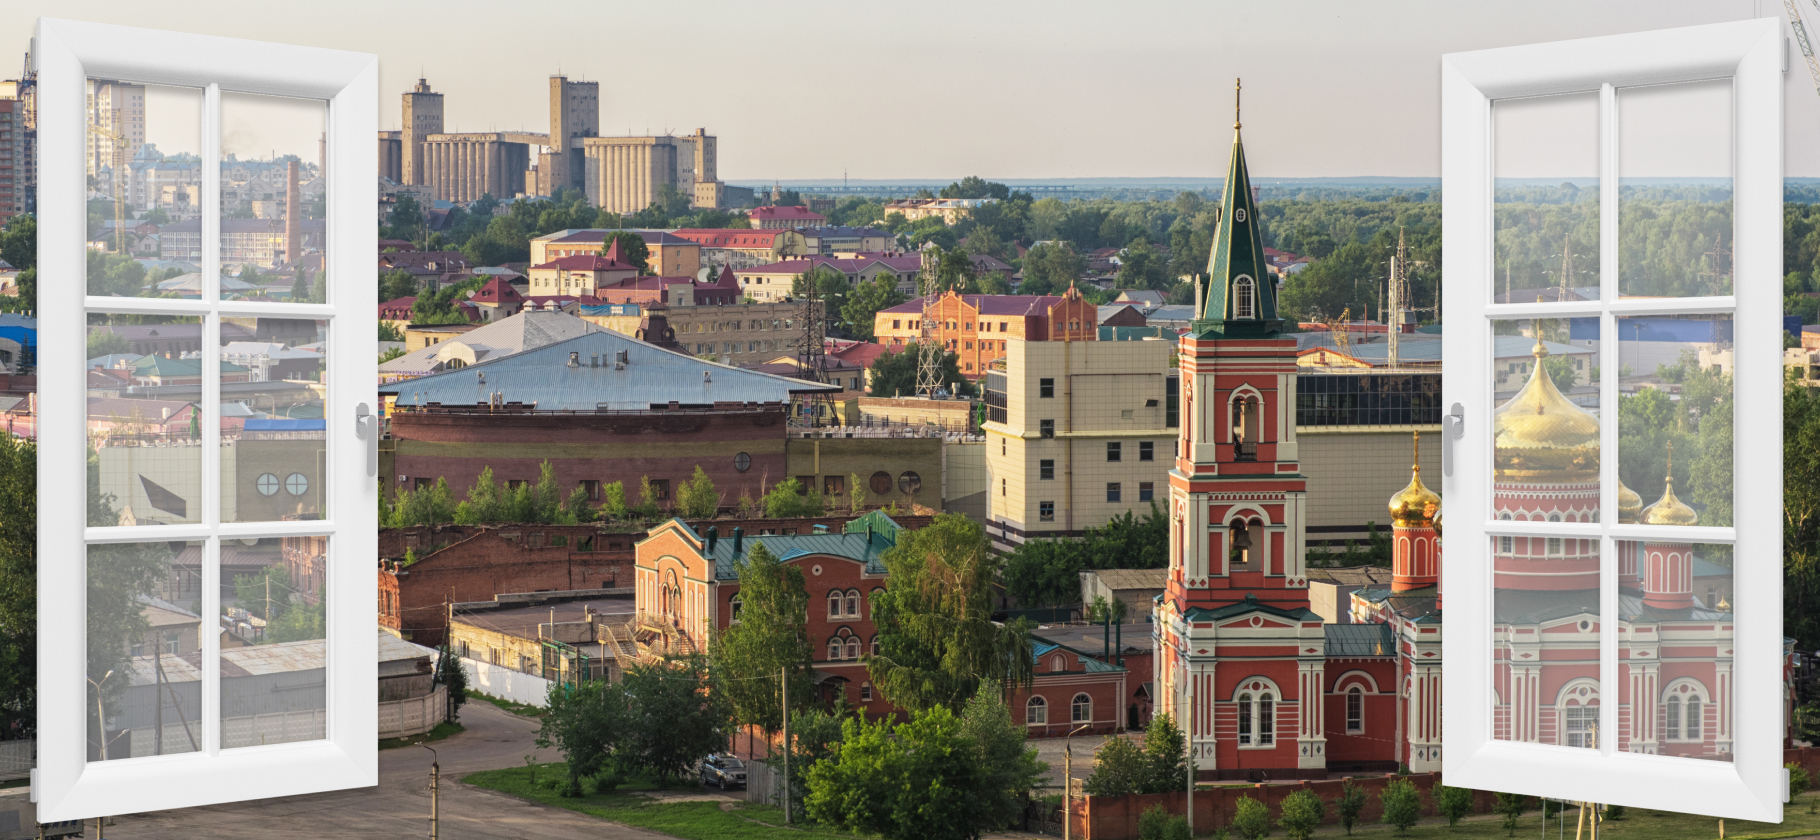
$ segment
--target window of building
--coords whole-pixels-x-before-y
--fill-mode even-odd
[[[1256,291],[1254,281],[1248,276],[1241,275],[1233,283],[1234,298],[1233,307],[1234,319],[1256,319]]]
[[[863,682],[860,688],[860,700],[867,703],[873,699],[873,689],[869,682]]]
[[[1026,701],[1026,725],[1047,725],[1047,712],[1046,701],[1041,695],[1033,695]]]
[[[280,485],[278,478],[273,473],[263,473],[257,477],[255,484],[257,491],[264,496],[273,496],[279,491]]]
[[[1039,480],[1053,480],[1055,476],[1055,461],[1052,459],[1041,459],[1039,462]]]
[[[886,495],[892,491],[892,478],[888,472],[882,471],[877,471],[869,478],[869,485],[872,492],[878,495]]]
[[[1122,459],[1122,442],[1108,442],[1106,445],[1106,460],[1109,462],[1120,462]]]
[[[858,639],[854,637],[848,637],[845,641],[845,658],[849,660],[858,660],[860,657],[859,646],[860,644]]]
[[[1055,380],[1052,378],[1041,378],[1039,381],[1039,398],[1054,398],[1054,384]]]
[[[1111,482],[1106,484],[1106,502],[1121,502],[1122,498],[1121,483],[1117,482]]]
[[[1363,694],[1361,686],[1355,685],[1349,688],[1345,696],[1345,709],[1346,731],[1350,733],[1360,733],[1364,731],[1363,707]]]
[[[845,476],[836,475],[823,477],[823,495],[837,497],[845,494]]]
[[[1047,439],[1053,439],[1055,436],[1054,419],[1045,419],[1039,421],[1039,431],[1040,437]]]
[[[1054,521],[1055,517],[1053,501],[1040,501],[1038,505],[1039,513],[1039,521],[1048,522]]]
[[[751,466],[751,456],[745,452],[738,452],[734,459],[734,466],[738,472],[745,472],[749,470]]]
[[[1590,748],[1595,745],[1594,735],[1598,722],[1599,707],[1591,705],[1571,705],[1562,709],[1562,743],[1568,747]]]
[[[827,659],[831,661],[837,661],[843,658],[844,646],[841,640],[836,637],[829,640],[827,648]]]
[[[579,484],[584,493],[586,499],[596,502],[600,501],[601,497],[600,484],[600,480],[581,480]]]
[[[838,591],[830,591],[827,596],[828,606],[828,618],[841,618],[843,614],[844,597],[842,593]]]
[[[1079,693],[1074,696],[1071,706],[1071,713],[1072,722],[1076,724],[1089,723],[1093,721],[1092,708],[1092,699],[1087,693]]]
[[[860,614],[860,592],[856,589],[850,589],[845,595],[845,615],[857,618]]]
[[[1152,501],[1154,497],[1154,482],[1139,482],[1139,501]]]
[[[1006,478],[1001,478],[1001,497],[1004,497],[1008,495],[1008,482]]]
[[[1154,461],[1154,442],[1148,441],[1139,442],[1139,455],[1138,460],[1141,462],[1149,462]]]
[[[740,620],[743,602],[737,593],[730,600],[729,604],[730,610],[730,621],[737,624]]]
[[[668,479],[654,479],[650,482],[656,501],[668,501],[671,499],[670,492],[670,483]]]

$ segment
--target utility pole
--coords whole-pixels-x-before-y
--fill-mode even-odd
[[[784,783],[782,795],[782,806],[786,825],[791,825],[791,801],[790,768],[789,764],[791,748],[789,731],[788,696],[788,666],[780,668],[781,682],[781,699],[784,758]]]
[[[1065,769],[1064,776],[1065,800],[1063,818],[1064,840],[1071,840],[1072,793],[1073,789],[1071,737],[1092,725],[1088,723],[1076,728],[1065,737]]]

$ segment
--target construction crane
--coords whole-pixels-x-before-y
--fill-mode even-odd
[[[1791,26],[1814,81],[1817,93],[1820,93],[1820,58],[1816,57],[1802,19],[1796,0],[1784,0],[1785,9]],[[1819,14],[1820,12],[1820,0],[1810,0]]]
[[[115,183],[113,199],[115,220],[116,246],[117,253],[125,254],[124,239],[124,215],[126,176],[126,151],[129,141],[123,134],[91,123],[87,125],[87,130],[91,133],[113,140],[115,149],[113,170]],[[119,109],[114,110],[114,122],[117,126],[121,121]]]
[[[1337,319],[1326,319],[1326,324],[1337,348],[1350,356],[1349,338],[1350,307],[1347,307]]]

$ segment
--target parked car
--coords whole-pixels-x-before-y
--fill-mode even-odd
[[[742,760],[731,755],[711,754],[702,762],[701,769],[702,785],[717,785],[723,790],[735,787],[742,788],[746,786],[746,769]]]

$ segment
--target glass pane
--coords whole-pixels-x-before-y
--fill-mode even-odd
[[[1625,723],[1617,749],[1632,752],[1732,761],[1733,726],[1731,690],[1734,597],[1731,546],[1650,541],[1617,543],[1622,615],[1620,662]]]
[[[1493,516],[1531,522],[1536,515],[1563,517],[1559,521],[1598,522],[1600,431],[1598,416],[1599,342],[1597,318],[1494,320],[1493,383],[1498,406],[1494,415],[1495,479]],[[1557,498],[1560,504],[1536,508],[1535,498]]]
[[[1493,109],[1495,160],[1495,243],[1494,300],[1501,303],[1598,299],[1600,281],[1599,94],[1592,92],[1494,102]]]
[[[1494,561],[1494,739],[1594,749],[1600,742],[1598,712],[1602,682],[1599,637],[1601,559],[1598,540],[1516,535],[1491,536]],[[1581,500],[1566,498],[1522,499],[1525,516],[1548,516],[1557,511],[1583,509]]]
[[[250,550],[224,545],[222,561],[221,746],[231,748],[326,738],[326,706],[325,581],[328,537],[307,536],[260,540]]]
[[[1731,294],[1732,284],[1732,80],[1723,80],[1623,89],[1617,95],[1620,191],[1619,272],[1621,297],[1672,297]]]
[[[1619,433],[1620,515],[1636,516],[1644,524],[1732,526],[1733,468],[1733,322],[1730,315],[1619,317],[1620,410]]]
[[[136,297],[181,296],[184,288],[195,289],[200,270],[201,152],[202,90],[99,79],[87,82],[87,130],[84,135],[89,245],[86,286],[90,295]]]
[[[265,318],[224,318],[222,330],[222,410],[224,437],[231,438],[223,450],[222,522],[238,522],[315,519],[325,512],[324,483],[325,422],[322,388],[325,379],[322,353],[327,331],[327,321]]]
[[[87,637],[88,761],[196,752],[202,741],[200,678],[202,626],[200,611],[200,542],[157,542],[89,546],[87,550]]]
[[[324,166],[327,109],[324,101],[225,92],[221,96],[221,295],[224,299],[324,302],[325,191]]]
[[[180,524],[201,521],[202,468],[199,352],[201,321],[195,317],[92,314],[88,315],[87,428],[91,455],[88,468],[89,526]]]

